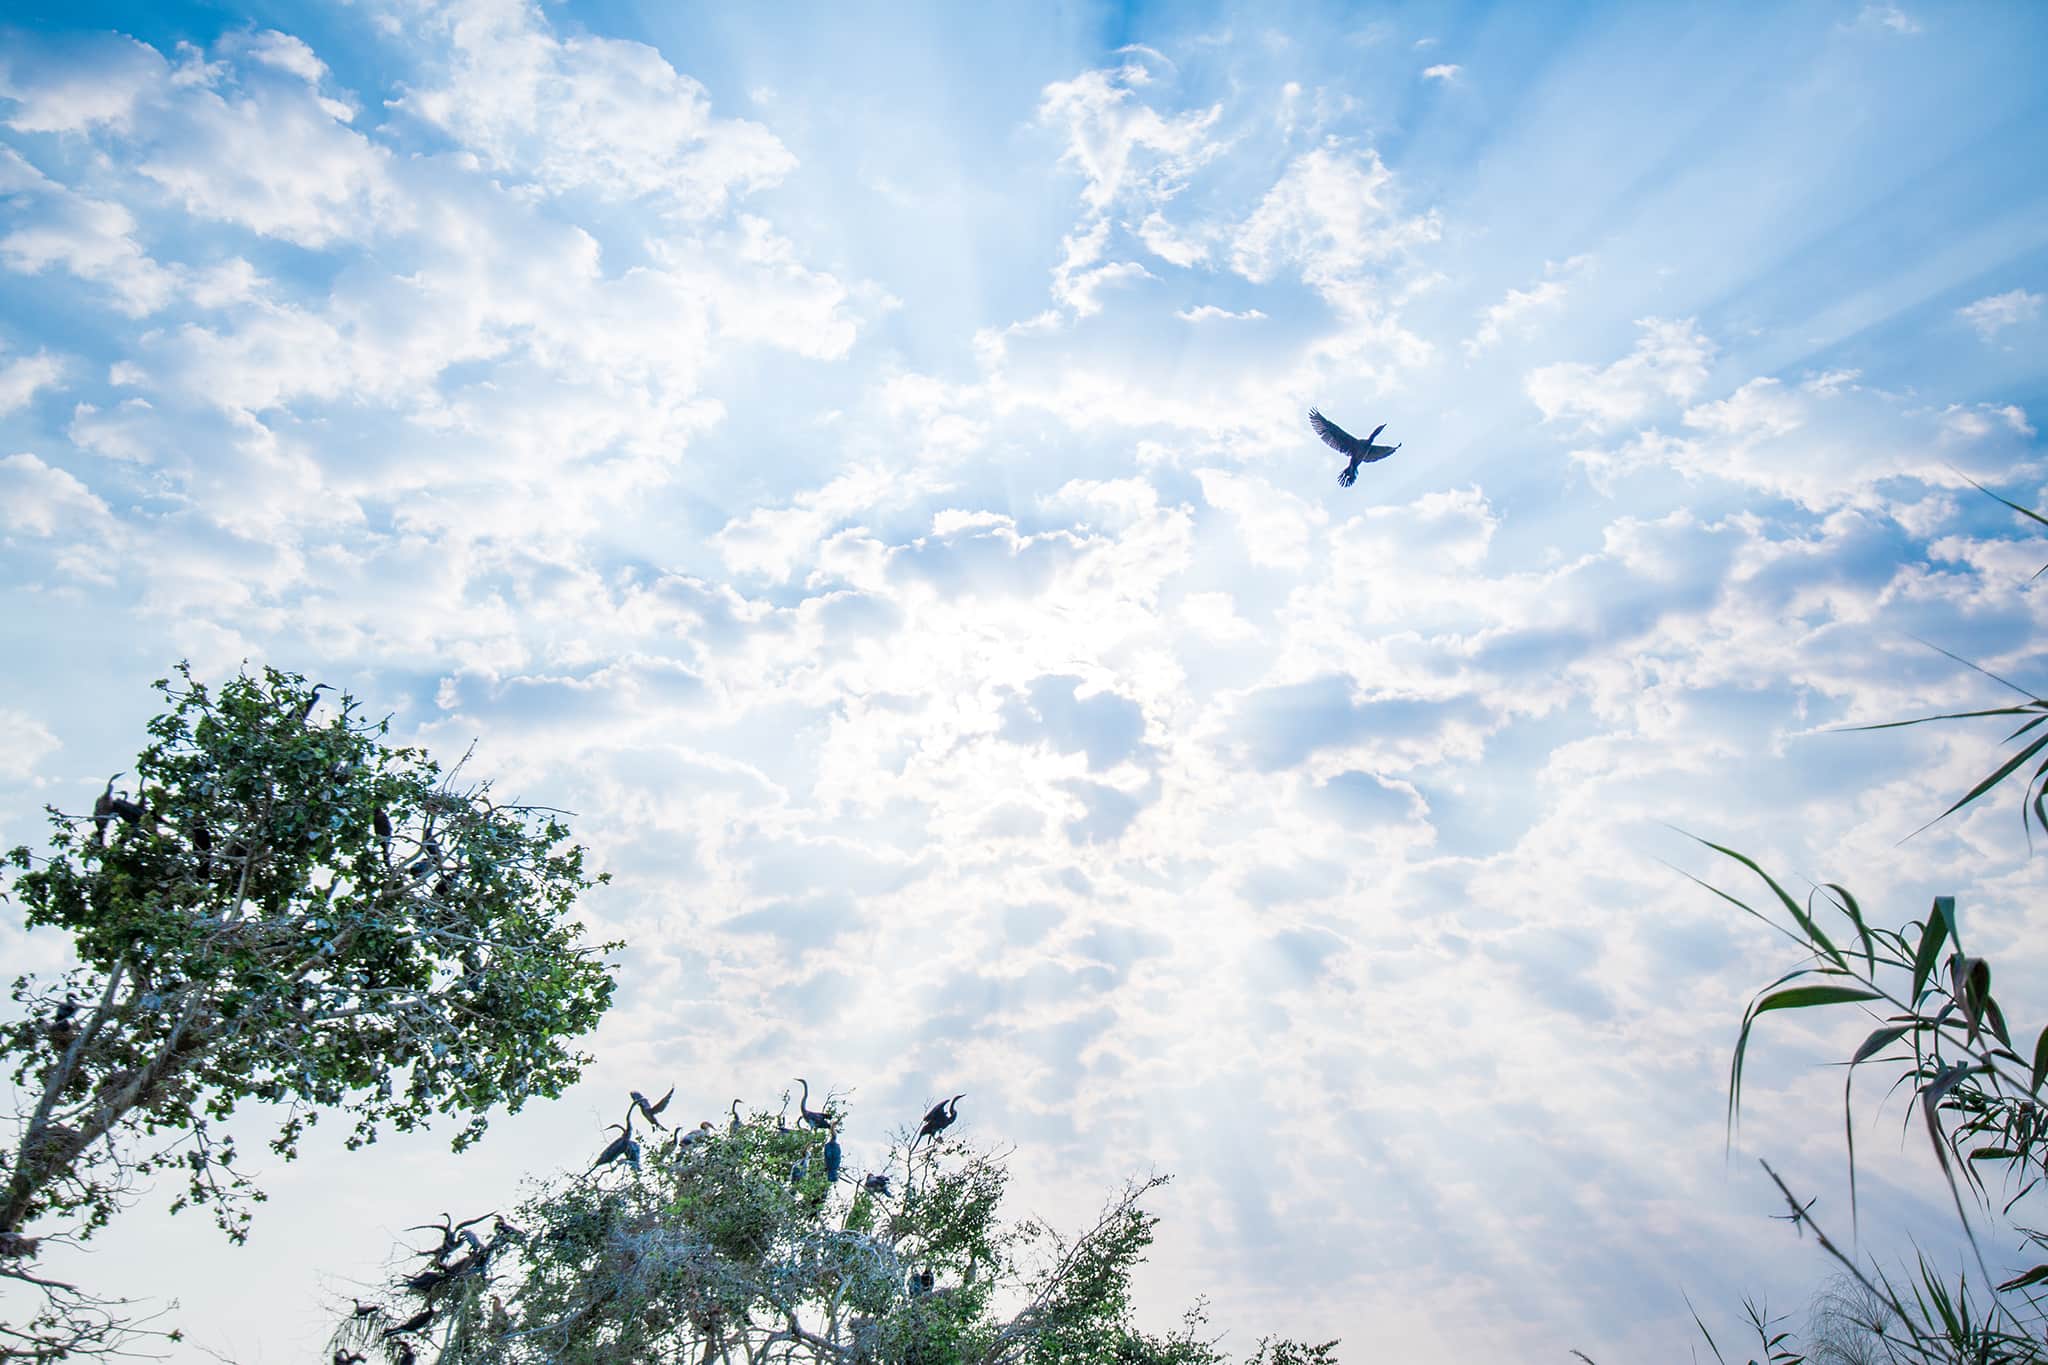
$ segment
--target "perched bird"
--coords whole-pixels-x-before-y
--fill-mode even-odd
[[[627,1125],[611,1124],[606,1129],[619,1129],[622,1135],[613,1141],[602,1151],[593,1164],[591,1171],[606,1166],[624,1156],[635,1171],[640,1169],[640,1146],[633,1137],[629,1120]]]
[[[527,1235],[523,1230],[511,1224],[500,1215],[494,1218],[493,1243],[504,1238],[508,1238],[518,1241],[524,1241]]]
[[[926,1269],[913,1273],[910,1277],[908,1288],[911,1297],[921,1297],[932,1293],[935,1285],[934,1271]]]
[[[147,811],[143,802],[129,799],[125,793],[121,796],[112,798],[109,804],[111,813],[133,828],[138,824]]]
[[[793,1161],[790,1172],[790,1184],[794,1186],[799,1185],[807,1177],[809,1165],[807,1158],[800,1158]]]
[[[676,1141],[678,1150],[688,1150],[700,1145],[714,1136],[714,1128],[709,1120],[700,1122],[696,1129],[679,1132]]]
[[[642,1093],[636,1090],[629,1091],[633,1103],[644,1117],[657,1129],[665,1128],[657,1116],[666,1107],[673,1095],[676,1087],[672,1086],[659,1102],[650,1103]]]
[[[325,690],[335,690],[325,683],[315,685],[298,711],[296,718],[298,722],[302,724],[308,720],[311,713],[317,704],[319,693]]]
[[[922,1124],[911,1145],[913,1149],[919,1139],[934,1137],[953,1124],[957,1117],[957,1100],[964,1097],[964,1093],[952,1097],[951,1102],[943,1102],[932,1107],[923,1118]]]
[[[737,1111],[740,1100],[736,1098],[730,1106],[731,1120],[727,1131],[731,1135],[736,1135],[741,1131],[742,1123]]]
[[[436,1315],[436,1310],[430,1307],[419,1312],[402,1324],[386,1330],[383,1335],[386,1340],[399,1335],[419,1331],[428,1326]]]
[[[191,821],[188,832],[192,847],[199,854],[202,876],[210,875],[211,867],[211,853],[213,845],[210,832],[204,820],[195,816]]]
[[[1361,441],[1334,424],[1313,407],[1307,412],[1313,429],[1324,443],[1348,458],[1349,463],[1338,479],[1341,486],[1353,486],[1359,465],[1385,459],[1401,446],[1377,446],[1372,442],[1386,426],[1383,422],[1367,439]]]
[[[839,1179],[842,1160],[842,1150],[838,1141],[835,1125],[823,1150],[825,1175],[828,1183],[836,1183]]]
[[[863,1189],[868,1192],[886,1197],[890,1195],[891,1177],[887,1174],[868,1174],[863,1181]]]
[[[352,1299],[354,1306],[353,1317],[358,1319],[375,1316],[382,1311],[382,1306],[378,1304],[365,1304],[361,1301]]]
[[[75,1015],[80,1007],[74,993],[67,992],[63,1002],[56,1006],[46,1033],[54,1047],[61,1052],[67,1050],[76,1039],[78,1032],[75,1022]]]
[[[101,846],[105,845],[107,828],[114,814],[114,783],[122,773],[118,772],[108,779],[104,790],[95,800],[92,816],[96,840]]]
[[[815,1129],[824,1129],[831,1126],[832,1121],[829,1113],[808,1109],[808,1082],[803,1078],[797,1078],[804,1089],[799,1104],[801,1121]]]
[[[387,811],[380,805],[373,809],[373,828],[375,836],[381,846],[383,862],[388,867],[390,863],[390,853],[393,834],[393,827]]]

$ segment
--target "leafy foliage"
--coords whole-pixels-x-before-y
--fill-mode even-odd
[[[556,813],[493,801],[486,783],[462,788],[421,750],[385,746],[386,722],[359,723],[347,698],[325,704],[300,676],[269,669],[209,691],[185,669],[155,684],[169,702],[133,767],[134,795],[115,795],[113,778],[86,816],[52,808],[48,855],[13,849],[10,892],[30,924],[67,932],[82,965],[54,983],[18,977],[11,994],[26,1016],[0,1029],[0,1055],[35,1108],[20,1116],[0,1195],[0,1278],[39,1283],[24,1268],[46,1223],[63,1224],[57,1236],[82,1240],[107,1223],[138,1176],[175,1170],[185,1186],[173,1206],[207,1205],[230,1238],[241,1240],[260,1192],[237,1170],[234,1138],[219,1128],[246,1099],[284,1106],[270,1148],[290,1160],[307,1128],[334,1109],[355,1117],[349,1147],[376,1140],[382,1123],[410,1131],[438,1114],[463,1116],[456,1151],[483,1135],[490,1111],[561,1092],[588,1061],[568,1041],[594,1027],[613,997],[609,973],[570,915],[577,896],[597,883]]]
[[[780,1361],[923,1365],[1220,1365],[1227,1359],[1197,1334],[1205,1318],[1198,1302],[1175,1334],[1151,1336],[1132,1326],[1129,1281],[1156,1227],[1139,1202],[1164,1176],[1128,1185],[1088,1231],[1070,1240],[1032,1219],[1004,1228],[998,1215],[1008,1175],[997,1158],[939,1137],[909,1155],[891,1147],[884,1165],[905,1164],[908,1183],[894,1195],[871,1190],[851,1169],[827,1181],[822,1148],[838,1134],[778,1128],[763,1114],[722,1135],[675,1139],[643,1156],[539,1186],[514,1216],[522,1231],[448,1277],[401,1276],[374,1314],[351,1314],[336,1331],[335,1350],[370,1349],[401,1362],[409,1351],[453,1365]],[[1251,1365],[1334,1365],[1333,1342],[1315,1346],[1263,1341]]]
[[[2038,1296],[2048,1285],[2048,1235],[2019,1223],[2020,1209],[2048,1178],[2048,1027],[2017,1038],[1993,990],[1992,964],[1966,951],[1954,896],[1936,896],[1926,917],[1893,929],[1871,924],[1847,888],[1829,883],[1802,903],[1748,857],[1716,844],[1706,844],[1759,878],[1786,922],[1715,886],[1714,893],[1785,934],[1806,953],[1805,962],[1760,990],[1745,1012],[1731,1060],[1729,1096],[1731,1135],[1740,1104],[1743,1067],[1755,1024],[1768,1012],[1794,1010],[1856,1008],[1873,1025],[1844,1065],[1843,1116],[1853,1223],[1856,1199],[1852,1089],[1857,1068],[1877,1064],[1910,1090],[1980,1278],[1973,1288],[1967,1269],[1951,1278],[1921,1255],[1910,1279],[1866,1270],[1840,1249],[1767,1163],[1796,1227],[1813,1230],[1823,1249],[1843,1267],[1844,1276],[1823,1294],[1813,1353],[1803,1357],[1769,1337],[1765,1352],[1784,1348],[1788,1361],[2048,1362],[2048,1311]],[[2006,740],[2017,748],[1936,819],[1964,808],[2018,774],[2024,783],[2022,814],[2048,833],[2047,700],[1997,678],[2027,699],[2019,704],[1857,728],[1890,728],[1945,719],[2000,717],[2022,720]],[[2041,1262],[2000,1282],[1990,1272],[1962,1193],[1967,1189],[1982,1218],[2002,1228]],[[2045,526],[2048,518],[1986,489],[1997,501]],[[1840,920],[1839,945],[1824,927]]]

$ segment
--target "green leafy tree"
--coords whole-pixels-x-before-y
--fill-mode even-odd
[[[400,1274],[371,1312],[352,1312],[337,1329],[333,1350],[463,1365],[809,1362],[866,1365],[1222,1365],[1226,1358],[1198,1334],[1205,1317],[1198,1302],[1177,1331],[1159,1337],[1134,1328],[1128,1285],[1157,1225],[1140,1202],[1165,1176],[1127,1185],[1086,1232],[1070,1239],[1032,1219],[1005,1227],[998,1214],[1008,1175],[999,1159],[943,1137],[918,1146],[913,1159],[892,1145],[884,1167],[907,1173],[908,1184],[882,1193],[849,1168],[830,1181],[826,1149],[839,1132],[785,1131],[761,1115],[731,1131],[653,1139],[596,1169],[547,1182],[488,1238],[422,1250],[425,1267]],[[1334,1365],[1333,1346],[1261,1341],[1252,1365]]]
[[[241,1172],[225,1122],[246,1099],[282,1106],[270,1149],[291,1160],[306,1129],[334,1110],[354,1117],[348,1147],[375,1141],[383,1124],[410,1131],[438,1113],[465,1119],[453,1142],[459,1152],[484,1133],[490,1112],[561,1092],[589,1061],[569,1041],[596,1026],[614,989],[601,955],[618,944],[587,946],[570,914],[577,896],[596,884],[557,812],[495,802],[485,782],[464,786],[419,749],[386,746],[386,722],[359,722],[348,699],[324,700],[297,675],[267,669],[209,691],[185,669],[155,684],[169,702],[133,767],[133,796],[109,782],[87,815],[52,809],[48,854],[13,849],[9,892],[31,925],[67,932],[80,965],[57,980],[15,979],[12,996],[26,1014],[0,1031],[21,1106],[0,1172],[0,1291],[40,1302],[26,1324],[0,1313],[0,1360],[113,1350],[126,1320],[111,1305],[33,1271],[42,1240],[84,1240],[109,1221],[141,1178],[170,1171],[183,1185],[172,1209],[205,1204],[232,1240],[242,1241],[258,1191]]]

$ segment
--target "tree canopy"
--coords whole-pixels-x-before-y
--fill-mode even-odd
[[[237,1171],[234,1138],[223,1125],[247,1099],[279,1106],[270,1148],[290,1160],[305,1129],[335,1110],[355,1119],[348,1147],[376,1141],[382,1124],[409,1131],[439,1114],[460,1117],[457,1152],[483,1135],[492,1112],[561,1093],[590,1059],[572,1046],[608,1009],[615,986],[602,956],[620,944],[589,944],[571,914],[578,896],[598,883],[558,811],[497,801],[487,782],[462,783],[462,762],[445,771],[421,749],[387,745],[388,721],[360,720],[352,700],[272,668],[207,689],[184,666],[155,684],[170,706],[149,724],[150,744],[82,811],[51,808],[48,852],[12,849],[8,890],[30,924],[68,933],[80,965],[53,981],[17,977],[11,992],[26,1016],[0,1032],[0,1048],[23,1104],[0,1174],[0,1288],[39,1292],[43,1305],[29,1324],[0,1325],[0,1360],[109,1348],[122,1322],[88,1294],[30,1269],[43,1239],[85,1240],[115,1214],[137,1176],[174,1170],[184,1186],[172,1206],[207,1205],[229,1237],[241,1241],[259,1191]]]

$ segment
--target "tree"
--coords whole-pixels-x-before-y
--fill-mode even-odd
[[[10,891],[31,925],[66,931],[81,964],[53,983],[18,977],[12,996],[28,1013],[0,1033],[22,1105],[0,1183],[0,1287],[41,1295],[31,1323],[0,1327],[0,1360],[111,1350],[128,1324],[109,1304],[29,1269],[42,1240],[85,1240],[113,1216],[138,1178],[174,1170],[185,1185],[172,1208],[207,1204],[230,1239],[242,1241],[258,1191],[236,1168],[234,1137],[220,1128],[246,1099],[285,1106],[270,1148],[290,1160],[304,1131],[334,1109],[355,1117],[349,1148],[376,1141],[382,1123],[410,1131],[438,1113],[466,1118],[452,1145],[460,1152],[485,1132],[490,1111],[561,1092],[588,1062],[568,1041],[596,1026],[614,986],[600,955],[620,945],[586,946],[570,914],[577,895],[595,885],[557,812],[493,801],[487,782],[462,787],[421,750],[385,745],[388,722],[361,723],[349,698],[325,705],[299,675],[268,669],[209,691],[185,668],[154,685],[168,700],[134,766],[132,797],[109,781],[88,816],[52,809],[48,855],[12,850]]]
[[[1157,1224],[1139,1203],[1165,1176],[1129,1184],[1085,1233],[1070,1239],[1031,1219],[1006,1228],[997,1217],[1008,1175],[999,1159],[942,1137],[920,1146],[913,1161],[892,1145],[882,1167],[905,1161],[906,1186],[884,1193],[850,1170],[828,1180],[830,1132],[785,1131],[759,1115],[730,1133],[691,1135],[540,1186],[490,1237],[415,1252],[430,1265],[400,1274],[371,1312],[350,1312],[331,1343],[337,1354],[372,1350],[395,1362],[418,1359],[465,1365],[782,1362],[884,1365],[1221,1365],[1226,1359],[1197,1334],[1204,1317],[1199,1301],[1175,1334],[1148,1336],[1130,1323],[1129,1280]],[[1261,1342],[1254,1365],[1334,1365],[1333,1346]]]

